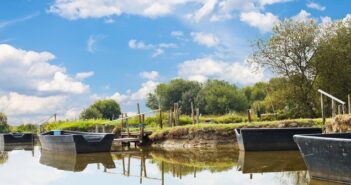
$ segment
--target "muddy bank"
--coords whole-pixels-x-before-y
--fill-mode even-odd
[[[239,124],[234,124],[212,125],[198,125],[194,126],[178,127],[170,128],[155,132],[150,136],[150,139],[153,147],[168,148],[185,148],[220,147],[225,146],[234,147],[238,147],[237,144],[234,128],[279,128],[302,127],[314,127],[318,125],[312,121],[303,122],[291,121],[282,121],[271,124],[245,124],[247,125]]]

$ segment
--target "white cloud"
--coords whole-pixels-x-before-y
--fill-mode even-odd
[[[176,44],[172,43],[167,43],[151,44],[147,44],[142,41],[138,41],[134,39],[133,39],[129,41],[128,44],[131,49],[151,50],[153,51],[152,57],[156,57],[163,54],[165,51],[165,49],[174,48],[178,47],[177,46]]]
[[[218,61],[210,58],[200,58],[198,59],[190,60],[186,61],[179,65],[179,69],[178,73],[179,77],[181,77],[185,79],[198,81],[203,82],[209,79],[216,79],[225,80],[233,83],[244,84],[242,85],[252,84],[263,80],[265,79],[262,68],[254,72],[253,67],[248,64],[243,64],[236,62],[233,63],[231,62]]]
[[[93,53],[96,51],[96,43],[99,41],[104,39],[106,37],[103,35],[90,35],[87,41],[87,50],[88,52]]]
[[[39,14],[37,11],[36,13],[29,15],[19,18],[5,21],[0,21],[0,28],[2,28],[16,24],[22,22],[24,22],[28,20],[32,19],[40,15]]]
[[[310,13],[304,10],[301,10],[298,14],[292,17],[293,20],[300,22],[305,22],[311,20],[311,16],[310,18],[311,14]]]
[[[277,3],[281,3],[291,1],[289,0],[259,0],[259,1],[262,6],[276,4]]]
[[[52,80],[48,82],[40,82],[38,85],[38,90],[44,92],[54,92],[61,93],[59,92],[66,93],[81,94],[86,92],[89,90],[89,86],[84,84],[83,83],[72,78],[61,72],[56,72]]]
[[[266,13],[262,13],[253,11],[249,12],[244,12],[240,14],[240,19],[241,21],[246,23],[252,27],[258,28],[261,32],[270,32],[275,24],[279,22],[279,18],[271,13],[270,12]]]
[[[171,34],[171,36],[179,38],[177,37],[183,37],[184,35],[185,34],[181,31],[172,31]]]
[[[0,96],[0,110],[4,112],[9,116],[15,116],[33,114],[48,114],[53,113],[57,110],[57,105],[62,103],[66,98],[65,96],[53,96],[43,97],[31,96],[20,94],[16,92],[10,92],[8,95]]]
[[[75,78],[79,80],[83,80],[92,76],[95,74],[94,71],[87,71],[89,72],[85,72],[77,73],[75,76]]]
[[[318,11],[323,11],[327,8],[326,7],[314,2],[311,2],[307,4],[307,7],[313,9],[320,10]]]
[[[143,72],[142,71],[139,75],[141,78],[150,80],[154,80],[158,78],[159,77],[159,73],[156,71],[145,72],[147,71]]]
[[[211,14],[213,11],[217,3],[217,0],[208,0],[203,2],[203,6],[193,14],[191,12],[187,17],[187,18],[195,21],[195,22],[199,22],[201,20],[205,17]]]
[[[203,45],[209,47],[213,47],[219,44],[219,40],[214,34],[201,32],[192,32],[191,35],[193,37],[193,41],[201,45]]]

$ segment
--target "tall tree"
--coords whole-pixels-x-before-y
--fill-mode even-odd
[[[118,103],[114,100],[110,99],[105,99],[107,100],[99,100],[95,102],[95,103],[91,105],[81,113],[81,118],[84,119],[89,119],[93,118],[98,119],[96,118],[110,119],[110,120],[118,118],[121,113],[120,107]]]
[[[302,116],[305,115],[315,116],[316,114],[314,98],[315,93],[314,90],[314,86],[317,76],[316,63],[314,59],[317,52],[319,40],[317,39],[320,33],[319,27],[313,20],[302,22],[290,20],[285,20],[274,27],[272,36],[267,41],[259,40],[254,45],[254,53],[251,61],[262,66],[267,67],[277,74],[287,78],[292,88],[292,96],[285,98],[293,99],[296,104],[298,113]]]

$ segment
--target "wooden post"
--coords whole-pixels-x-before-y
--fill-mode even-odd
[[[340,115],[342,110],[341,109],[341,105],[338,105],[338,115]]]
[[[348,114],[351,114],[351,96],[349,93],[348,98]]]
[[[140,130],[141,128],[140,133],[140,143],[143,144],[144,130],[144,120],[145,116],[143,113],[141,116],[141,121]]]
[[[323,126],[324,126],[326,121],[326,117],[324,107],[324,103],[323,94],[321,94],[320,98],[321,104],[321,108],[322,118]]]
[[[140,112],[140,106],[138,102],[137,105],[137,112],[139,116],[138,115],[139,119],[139,123],[141,123],[142,120],[140,119],[142,119],[140,114],[141,110]]]
[[[99,129],[98,124],[96,124],[95,131],[97,133],[99,133]]]
[[[346,114],[345,105],[343,103],[342,108],[342,114]]]
[[[123,126],[124,119],[123,121],[123,116],[124,114],[122,112],[120,116],[121,120],[121,132],[123,132],[124,124]]]
[[[163,128],[163,124],[162,115],[162,111],[160,108],[159,113],[159,123],[161,130]]]
[[[102,127],[102,133],[106,133],[105,126],[105,124],[103,124]]]
[[[248,122],[249,122],[253,121],[251,119],[251,109],[249,109],[247,110]]]
[[[171,127],[175,126],[174,125],[174,121],[176,120],[173,119],[174,115],[174,113],[171,108],[170,113]]]
[[[332,117],[335,117],[336,113],[336,105],[335,100],[332,100]]]
[[[200,123],[199,116],[200,118],[200,113],[199,108],[196,108],[196,123],[199,124]]]
[[[174,105],[175,119],[175,126],[178,126],[179,122],[179,116],[178,113],[179,115],[178,111],[179,111],[178,103],[175,103]]]
[[[192,124],[195,124],[195,112],[194,114],[195,109],[194,111],[194,105],[192,101],[191,103],[191,112]]]
[[[127,113],[125,113],[125,119],[126,117],[125,121],[127,129],[128,137],[130,137],[130,132],[129,128],[128,117]]]
[[[168,111],[167,118],[168,122],[167,126],[170,127],[171,127],[172,122],[171,117],[172,112],[170,111]]]

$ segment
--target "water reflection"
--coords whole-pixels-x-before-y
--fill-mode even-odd
[[[167,150],[147,148],[118,148],[111,153],[83,154],[65,154],[42,151],[37,145],[34,150],[36,155],[28,155],[29,151],[24,150],[18,151],[4,151],[0,153],[0,185],[7,185],[14,184],[23,185],[27,185],[31,184],[44,185],[85,184],[86,185],[115,183],[118,182],[122,184],[165,185],[215,185],[219,184],[224,185],[235,184],[256,185],[260,184],[281,185],[338,185],[321,181],[310,180],[302,159],[298,152],[240,152],[232,148],[225,148],[202,150],[195,149],[173,150]],[[26,178],[16,178],[16,176],[22,176]]]
[[[97,164],[98,168],[101,163],[105,169],[113,169],[115,168],[115,164],[110,153],[106,153],[84,154],[72,154],[60,153],[56,153],[45,151],[41,151],[40,163],[44,165],[56,168],[60,170],[78,172],[84,171],[89,164]]]
[[[307,170],[307,169],[302,157],[298,151],[285,151],[263,152],[248,152],[240,151],[238,161],[239,165],[239,169],[244,173],[257,173],[276,172],[299,171],[303,171]]]

